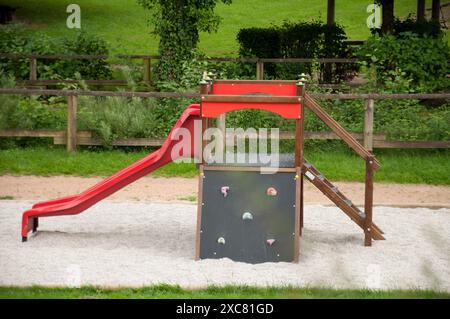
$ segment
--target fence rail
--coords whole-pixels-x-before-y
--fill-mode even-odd
[[[60,83],[73,83],[66,80],[61,80],[57,82],[48,82],[44,79],[38,80],[37,65],[37,60],[103,60],[112,58],[127,59],[137,59],[143,61],[143,81],[150,84],[152,81],[152,70],[151,66],[152,60],[158,60],[160,57],[156,55],[130,55],[120,54],[112,56],[104,55],[84,55],[44,54],[31,54],[9,53],[0,53],[0,59],[28,59],[30,67],[29,81],[21,81],[25,85],[54,85]],[[202,59],[207,61],[222,62],[232,62],[251,63],[255,64],[256,74],[256,79],[261,81],[264,77],[264,63],[310,63],[314,62],[325,63],[355,63],[359,60],[355,58],[320,58],[316,59],[310,58],[272,58],[220,57],[210,57]],[[118,80],[93,80],[89,79],[89,84],[96,85],[124,85],[123,81],[122,83],[113,82]]]
[[[0,88],[0,94],[32,95],[55,96],[68,96],[72,95],[77,96],[106,96],[129,97],[154,98],[200,98],[201,94],[197,92],[140,92],[128,91],[124,92],[116,91],[99,91],[77,90],[40,89],[8,88]],[[337,94],[331,93],[308,93],[308,95],[315,99],[328,100],[366,100],[370,99],[377,100],[393,100],[410,99],[429,100],[436,99],[445,100],[450,99],[450,93],[445,92],[443,93],[386,93],[341,93]]]
[[[45,83],[49,80],[41,79],[38,83],[37,72],[37,62],[39,59],[46,60],[94,60],[115,58],[124,59],[143,60],[143,81],[147,83],[151,84],[152,80],[152,68],[151,66],[152,60],[158,60],[161,58],[156,55],[134,55],[118,54],[113,56],[103,55],[83,55],[75,54],[71,55],[63,54],[31,54],[9,53],[0,53],[0,59],[29,59],[30,65],[29,81],[21,82],[26,85],[52,85],[60,83],[72,83],[67,80],[62,80],[57,83]],[[266,58],[234,57],[210,57],[202,59],[206,61],[223,62],[233,62],[250,63],[255,64],[256,80],[264,80],[264,63],[318,63],[331,64],[329,63],[342,64],[356,63],[360,60],[356,58]],[[123,81],[120,83],[114,82],[115,80],[99,80],[87,79],[88,84],[97,85],[124,85]],[[348,41],[349,45],[360,45],[365,41]]]
[[[193,92],[123,92],[101,91],[67,90],[54,90],[11,88],[0,88],[0,94],[25,95],[62,96],[67,98],[67,130],[34,130],[12,129],[0,131],[0,137],[52,137],[54,144],[67,144],[67,151],[75,151],[78,145],[102,145],[102,141],[92,137],[91,132],[77,130],[77,96],[112,97],[169,98],[199,98],[201,93]],[[352,133],[353,137],[363,142],[365,147],[369,150],[376,148],[450,148],[450,141],[387,141],[386,134],[374,134],[374,118],[375,100],[402,99],[450,99],[450,93],[416,94],[366,94],[362,93],[356,94],[332,94],[310,93],[309,96],[315,99],[329,99],[352,100],[356,99],[365,100],[364,133]],[[163,139],[141,138],[116,140],[112,145],[121,146],[158,146],[163,143]],[[305,138],[324,140],[339,138],[332,132],[305,132]],[[280,132],[280,140],[295,139],[295,135],[291,132]]]

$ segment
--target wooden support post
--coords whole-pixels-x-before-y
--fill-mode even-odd
[[[69,95],[68,98],[67,121],[67,150],[68,152],[72,152],[76,151],[77,143],[77,97],[74,95]]]
[[[303,158],[304,136],[304,112],[303,99],[299,107],[301,108],[300,113],[300,118],[296,119],[295,138],[296,139],[295,144],[295,167],[302,167],[303,163]],[[304,84],[297,84],[297,96],[303,98],[305,94],[305,88]]]
[[[424,21],[425,19],[425,0],[418,0],[417,3],[417,21]]]
[[[147,57],[144,57],[143,60],[143,81],[149,84],[151,83],[151,58]]]
[[[438,22],[439,24],[440,20],[440,0],[433,0],[432,3],[432,20]]]
[[[302,119],[297,119],[296,122],[296,131],[295,135],[296,139],[295,144],[295,165],[296,167],[300,167],[302,166],[303,158],[303,139],[304,141],[303,123]]]
[[[335,23],[335,0],[328,0],[327,9],[327,25],[329,26],[333,26]]]
[[[300,189],[301,187],[300,200],[300,236],[302,235],[303,223],[304,205],[304,177],[302,173],[301,176],[301,184]]]
[[[37,59],[33,57],[34,58],[30,58],[30,72],[29,79],[32,81],[36,81],[37,79]]]
[[[301,184],[301,177],[300,177],[302,174],[301,167],[296,167],[296,177],[295,184],[296,188],[295,205],[295,222],[294,241],[295,239],[294,246],[294,262],[298,263],[299,259],[300,249],[300,243],[301,227],[300,223],[301,217],[301,205],[300,201],[301,197],[301,193],[303,192]]]
[[[264,62],[263,62],[259,60],[256,63],[256,80],[263,80],[264,78]]]
[[[364,232],[365,236],[364,245],[367,246],[371,246],[372,242],[372,226],[373,204],[373,172],[374,156],[369,156],[366,160],[366,165],[365,188],[365,207]]]
[[[204,166],[200,164],[199,168],[198,187],[198,194],[197,215],[196,233],[195,248],[195,255],[194,260],[199,260],[200,258],[200,252],[201,232],[202,234],[201,225],[202,219],[203,195],[203,186],[204,180],[203,182],[204,174]]]
[[[203,151],[207,143],[205,142],[203,138],[204,137],[204,133],[210,125],[210,119],[208,118],[203,117],[202,110],[202,104],[201,102],[200,106],[202,125],[201,131],[200,142],[199,144],[201,148],[199,152],[200,160],[201,165],[202,164],[206,161],[204,161]],[[209,93],[209,83],[205,82],[207,83],[202,83],[200,88],[200,92],[203,96]]]
[[[297,187],[298,191],[296,201],[296,211],[298,211],[298,224],[295,225],[298,227],[298,236],[301,236],[302,232],[303,224],[303,198],[304,194],[303,183],[303,173],[302,169],[303,163],[304,133],[304,101],[303,99],[305,95],[305,87],[304,83],[297,83],[297,96],[302,98],[300,108],[300,119],[296,119],[295,144],[295,164],[297,171]]]
[[[374,100],[372,99],[368,99],[365,103],[365,107],[364,128],[364,146],[367,150],[372,151],[373,149],[373,141],[374,119]]]

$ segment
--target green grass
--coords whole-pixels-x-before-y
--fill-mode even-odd
[[[236,54],[238,47],[235,39],[238,31],[245,27],[266,27],[272,24],[280,24],[283,20],[300,21],[309,21],[313,19],[326,21],[326,0],[304,0],[300,1],[280,0],[276,1],[264,0],[234,0],[230,6],[221,4],[217,5],[217,12],[223,20],[217,33],[211,34],[201,34],[200,48],[210,55],[223,55]],[[110,43],[114,52],[141,54],[157,54],[158,38],[150,34],[151,27],[147,23],[149,13],[139,6],[135,0],[115,0],[103,1],[79,0],[75,2],[81,6],[81,21],[82,29],[102,37]],[[68,36],[76,31],[66,28],[66,7],[70,2],[59,0],[0,0],[0,3],[18,7],[17,15],[20,20],[25,22],[32,30],[43,31],[52,36]],[[366,39],[369,35],[369,30],[366,25],[366,20],[369,15],[366,11],[366,7],[372,1],[364,0],[355,0],[351,1],[337,1],[336,6],[336,21],[344,26],[350,39]],[[415,13],[417,4],[416,0],[395,1],[395,15],[401,17],[405,17],[410,13]]]
[[[186,196],[178,198],[178,200],[186,201],[195,202],[197,201],[197,196],[193,195],[189,195],[191,196]]]
[[[375,173],[375,182],[415,183],[419,183],[441,185],[450,185],[450,150],[375,150],[375,155],[381,164],[381,168]],[[365,162],[358,156],[346,151],[314,152],[310,150],[305,150],[305,157],[325,175],[332,180],[351,181],[364,181],[365,177]]]
[[[0,200],[12,200],[15,198],[13,196],[7,195],[5,196],[0,196]]]
[[[69,154],[61,147],[48,148],[40,147],[20,148],[0,150],[0,174],[51,176],[56,175],[89,176],[108,176],[125,167],[148,154],[148,151],[125,152],[120,150],[104,151],[99,152],[86,150],[81,150],[74,154]],[[450,150],[383,150],[374,152],[381,163],[381,168],[375,173],[375,182],[416,183],[443,185],[450,185]],[[337,148],[332,151],[317,151],[307,148],[305,154],[308,160],[332,180],[351,181],[364,181],[364,162],[357,156],[345,150]],[[197,175],[196,165],[191,163],[176,164],[172,163],[152,173],[151,176],[176,177],[193,177]]]
[[[139,288],[130,288],[110,289],[94,287],[68,288],[24,287],[0,287],[0,299],[11,298],[115,298],[181,298],[185,299],[208,298],[228,298],[233,299],[260,298],[313,299],[328,299],[332,298],[349,299],[450,299],[450,293],[440,292],[428,290],[390,290],[386,291],[376,290],[361,290],[317,288],[273,287],[265,288],[261,288],[245,286],[233,286],[217,287],[213,286],[203,289],[189,290],[181,288],[177,286],[162,285]]]
[[[61,175],[84,176],[108,176],[140,159],[149,153],[145,151],[133,152],[124,152],[119,150],[107,151],[90,151],[82,150],[74,154],[69,154],[62,148],[19,148],[15,149],[0,150],[0,174],[35,175],[44,176]],[[152,174],[154,176],[175,177],[191,177],[195,176],[197,172],[195,164],[176,164],[172,163],[161,168]]]

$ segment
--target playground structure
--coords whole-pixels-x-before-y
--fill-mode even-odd
[[[311,98],[305,92],[304,81],[251,81],[215,80],[201,83],[201,103],[191,105],[184,111],[160,149],[79,194],[35,204],[22,215],[22,240],[27,241],[29,232],[37,232],[40,217],[79,214],[96,203],[151,172],[181,157],[191,157],[199,160],[199,176],[198,209],[195,252],[196,259],[229,257],[234,260],[254,263],[284,261],[298,261],[303,224],[303,183],[305,177],[356,223],[364,232],[364,244],[369,247],[373,240],[384,240],[383,233],[372,221],[373,192],[373,172],[380,167],[377,159],[335,121]],[[258,109],[272,112],[295,121],[295,154],[282,156],[279,167],[268,167],[261,163],[251,164],[209,164],[204,160],[203,152],[206,144],[203,133],[213,125],[213,120],[222,114],[241,109]],[[366,163],[365,199],[364,212],[355,206],[348,198],[305,159],[303,155],[304,133],[304,107],[310,108],[332,131],[352,148]],[[177,141],[177,133],[180,128],[190,131],[190,147],[179,152],[172,152]],[[196,134],[196,121],[201,121],[201,134]]]

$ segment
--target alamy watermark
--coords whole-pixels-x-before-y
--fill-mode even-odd
[[[257,164],[262,167],[279,168],[279,128],[273,128],[269,129],[265,128],[254,129],[256,128],[226,128],[225,132],[217,128],[208,128],[202,133],[201,126],[203,121],[195,119],[193,137],[190,130],[183,128],[176,128],[171,135],[171,140],[176,142],[171,151],[171,159],[176,163],[191,161],[190,156],[195,153],[194,162],[197,163],[203,162],[209,164]],[[196,150],[203,149],[202,155],[194,152]]]
[[[66,22],[66,24],[67,28],[72,29],[77,28],[75,29],[80,29],[81,27],[81,9],[79,5],[77,4],[69,4],[66,9],[66,12],[71,14],[67,17]]]
[[[366,21],[367,25],[368,28],[372,29],[376,28],[380,28],[382,23],[382,8],[380,5],[374,4],[369,4],[366,9],[367,13],[371,13],[369,16]]]

